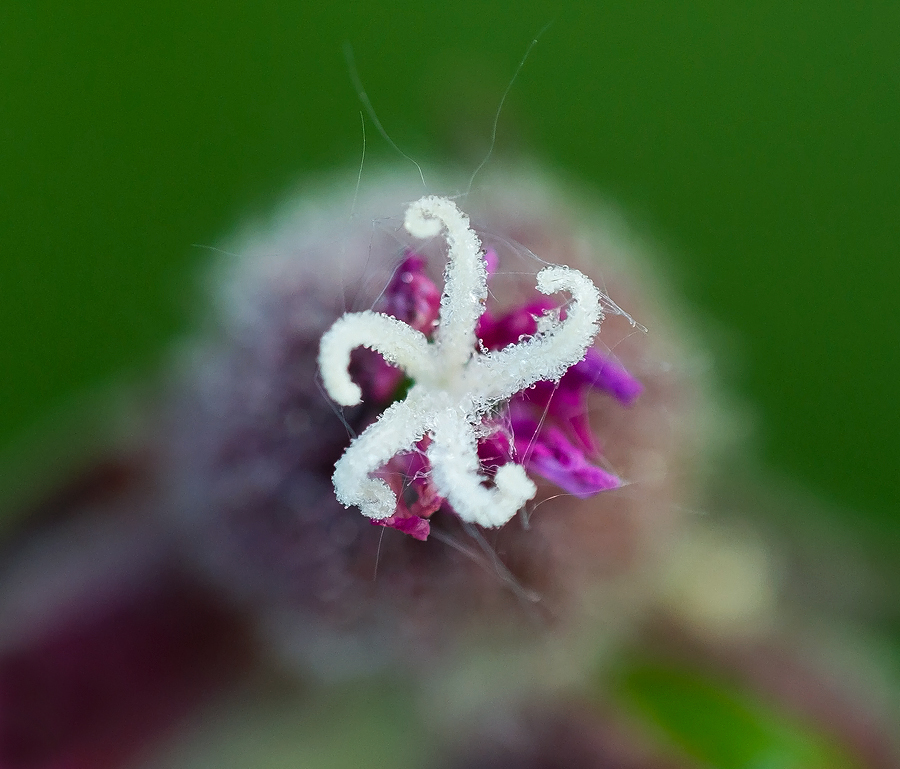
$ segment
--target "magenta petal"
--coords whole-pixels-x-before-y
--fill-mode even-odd
[[[611,358],[603,356],[593,348],[590,347],[584,360],[574,365],[569,373],[578,377],[588,386],[605,391],[614,397],[624,405],[631,405],[643,390],[642,384],[636,379],[620,364]]]
[[[360,348],[353,351],[351,355],[351,377],[360,384],[367,399],[381,404],[389,402],[394,395],[403,378],[403,372],[398,368],[389,364],[376,352],[364,348]]]
[[[517,435],[517,448],[523,456],[527,468],[549,480],[564,490],[582,499],[587,498],[601,491],[617,488],[622,484],[616,476],[589,462],[582,451],[572,444],[559,428],[543,426],[535,441],[522,440],[522,446]]]
[[[423,541],[427,540],[430,532],[430,524],[427,520],[414,516],[399,516],[395,515],[384,519],[375,519],[371,520],[371,524],[396,529],[418,540]]]
[[[395,457],[391,462],[392,466],[400,470],[403,481],[395,491],[398,498],[398,508],[406,517],[410,515],[426,519],[439,510],[446,500],[440,496],[433,480],[430,464],[425,453],[430,440],[426,437],[416,443],[415,451]],[[409,501],[414,493],[415,498]]]
[[[520,419],[532,421],[534,416],[543,415],[544,421],[567,429],[569,433],[580,445],[581,450],[590,453],[596,453],[598,449],[597,443],[591,431],[586,402],[586,387],[578,377],[570,377],[567,372],[558,383],[544,381],[536,383],[531,389],[518,393],[510,402],[510,413],[514,422],[519,421],[516,433],[525,428]],[[536,422],[531,434],[537,430]]]
[[[416,450],[394,456],[376,475],[388,484],[398,501],[394,515],[384,519],[372,520],[372,524],[396,529],[422,541],[426,540],[430,532],[430,526],[427,519],[444,505],[445,499],[439,495],[431,476],[430,466],[425,453],[429,440],[425,438],[416,444]]]
[[[398,319],[427,335],[432,334],[439,312],[440,292],[425,272],[425,259],[413,253],[409,253],[398,267],[374,309]],[[356,349],[351,356],[351,377],[360,384],[367,400],[382,404],[388,402],[394,397],[403,378],[402,371],[386,362],[378,353],[365,349]]]
[[[429,475],[422,479],[413,480],[411,483],[412,488],[418,493],[418,498],[409,507],[409,512],[414,516],[427,519],[441,508],[446,501],[444,497],[440,496],[434,484],[429,471]]]
[[[425,259],[415,253],[410,253],[398,267],[376,308],[379,311],[401,320],[422,333],[429,335],[433,330],[439,314],[441,292],[425,272]]]
[[[564,422],[570,428],[571,432],[577,439],[582,451],[594,454],[599,452],[599,448],[598,443],[591,429],[587,411],[581,411]]]
[[[494,474],[499,467],[512,461],[512,446],[509,436],[498,426],[498,430],[479,440],[477,448],[478,456],[483,470],[489,474]]]
[[[517,343],[521,337],[533,335],[537,329],[536,318],[542,316],[546,311],[555,307],[552,300],[539,298],[500,317],[496,318],[486,312],[480,317],[476,331],[477,336],[486,347],[491,350],[501,349],[511,344]]]

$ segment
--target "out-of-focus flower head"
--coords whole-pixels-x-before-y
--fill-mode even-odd
[[[668,651],[684,646],[686,662],[715,665],[779,705],[771,720],[754,708],[725,708],[727,732],[751,739],[754,755],[826,755],[809,765],[848,766],[846,755],[812,732],[784,730],[782,705],[832,733],[873,767],[895,765],[890,728],[826,686],[828,675],[786,664],[808,657],[788,647],[748,647],[768,594],[747,582],[766,568],[717,542],[687,552],[686,561],[714,563],[716,586],[675,566],[654,575],[657,551],[670,549],[701,449],[707,404],[668,308],[655,299],[654,285],[598,216],[583,212],[542,176],[495,177],[484,193],[467,201],[472,237],[483,244],[484,285],[470,297],[463,357],[453,360],[459,383],[473,386],[484,402],[464,402],[456,424],[473,435],[463,479],[491,493],[506,467],[525,477],[524,505],[480,518],[439,471],[453,447],[430,422],[355,477],[383,483],[391,514],[370,520],[343,505],[331,482],[337,463],[432,373],[404,371],[370,349],[354,349],[337,367],[363,397],[336,407],[321,369],[320,339],[349,313],[422,341],[418,351],[440,350],[447,284],[442,241],[417,238],[398,218],[420,192],[386,175],[355,203],[316,191],[274,225],[248,237],[220,282],[218,324],[184,345],[183,365],[139,440],[140,450],[90,482],[51,500],[52,535],[39,526],[19,543],[0,596],[0,765],[14,767],[115,767],[129,761],[218,687],[252,665],[256,651],[278,652],[307,677],[368,671],[388,663],[409,678],[425,713],[442,712],[435,730],[454,737],[454,766],[616,763],[636,767],[677,766],[647,743],[663,724],[680,743],[684,720],[666,668],[635,667],[622,690],[631,697],[657,691],[643,703],[654,730],[632,732],[602,704],[578,698],[602,654],[642,619],[673,613],[641,628],[644,644],[658,632]],[[605,320],[587,313],[588,338],[540,377],[520,351],[569,323],[590,290],[575,298],[577,285],[592,288]],[[573,265],[569,281],[550,285],[573,296],[567,305],[540,293],[545,262]],[[710,706],[721,711],[722,693],[711,680],[680,674],[681,698],[706,692]],[[389,727],[403,739],[427,731],[436,720],[406,712]],[[693,730],[689,746],[708,765],[724,743]],[[480,719],[485,739],[457,728],[459,717]],[[466,395],[438,378],[428,398]],[[506,372],[486,362],[517,360],[532,373]],[[426,399],[418,417],[453,412]],[[506,382],[467,378],[477,368]],[[378,701],[378,730],[384,728],[383,701]]]
[[[569,265],[603,287],[600,302],[605,318],[595,343],[568,369],[535,381],[480,416],[477,462],[490,487],[495,469],[515,463],[539,482],[522,515],[495,529],[450,513],[443,488],[433,480],[432,436],[414,434],[409,451],[387,456],[370,477],[384,482],[400,504],[377,525],[337,501],[330,477],[349,444],[417,385],[370,350],[355,350],[348,373],[364,394],[360,405],[337,408],[325,392],[316,367],[321,337],[346,312],[388,315],[433,340],[441,306],[440,276],[446,259],[442,238],[413,238],[398,219],[421,191],[387,175],[358,197],[353,217],[347,196],[318,193],[292,208],[279,224],[245,238],[221,280],[219,328],[186,350],[184,374],[171,402],[168,463],[173,480],[169,502],[189,552],[215,581],[253,608],[285,648],[318,670],[366,668],[390,660],[417,667],[472,637],[544,637],[565,638],[571,629],[601,623],[611,635],[641,606],[642,574],[678,520],[676,503],[690,480],[684,469],[697,446],[689,357],[672,341],[678,335],[649,283],[598,220],[581,220],[562,193],[540,176],[498,177],[465,204],[490,270],[487,301],[477,308],[477,348],[486,357],[543,332],[539,324],[564,324],[572,307],[535,292],[536,276],[546,263]],[[563,664],[578,657],[569,646]],[[645,334],[631,316],[652,328]]]

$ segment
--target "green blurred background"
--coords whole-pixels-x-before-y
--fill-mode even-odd
[[[758,408],[758,445],[774,474],[795,479],[864,527],[900,533],[900,435],[898,325],[900,210],[900,3],[829,2],[726,4],[708,2],[555,4],[543,2],[331,2],[319,8],[308,2],[81,3],[5,0],[0,9],[0,445],[12,457],[29,434],[47,426],[100,384],[142,376],[156,367],[170,341],[186,326],[198,268],[210,256],[190,244],[214,244],[247,214],[263,212],[304,175],[358,163],[361,141],[358,103],[341,48],[349,40],[366,88],[393,140],[417,159],[474,158],[484,152],[497,103],[530,40],[552,20],[509,95],[499,128],[499,150],[536,156],[592,186],[622,206],[670,252],[679,290],[725,343],[719,364],[730,388]],[[369,157],[396,158],[369,124]]]

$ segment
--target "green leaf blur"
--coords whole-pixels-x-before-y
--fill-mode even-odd
[[[666,739],[689,756],[717,769],[852,769],[858,765],[852,758],[828,742],[824,737],[805,728],[790,717],[755,700],[745,693],[692,671],[658,664],[646,663],[635,665],[625,670],[619,683],[619,697],[645,721],[653,724]]]

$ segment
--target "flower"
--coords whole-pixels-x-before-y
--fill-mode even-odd
[[[361,389],[362,404],[338,409],[328,396],[317,364],[322,337],[345,312],[396,310],[397,320],[436,349],[442,317],[440,272],[448,254],[444,237],[421,239],[403,229],[404,211],[421,194],[401,175],[386,175],[359,196],[353,218],[349,197],[322,193],[291,204],[272,229],[255,229],[226,250],[242,255],[228,263],[219,285],[219,317],[182,351],[183,370],[163,408],[160,461],[167,474],[159,509],[172,523],[176,538],[205,575],[252,612],[285,660],[319,676],[395,664],[401,669],[427,670],[449,650],[489,632],[493,649],[500,637],[527,647],[535,637],[535,615],[552,618],[546,628],[569,666],[575,658],[571,639],[599,624],[609,636],[620,632],[620,589],[636,612],[644,599],[631,576],[655,565],[654,556],[676,528],[690,476],[683,461],[695,449],[693,407],[675,323],[653,297],[652,284],[610,237],[596,213],[576,218],[563,190],[534,175],[497,178],[487,194],[472,195],[465,208],[483,246],[488,299],[474,306],[468,356],[503,353],[506,347],[539,338],[538,320],[551,326],[571,320],[566,294],[546,296],[535,290],[535,258],[578,268],[653,327],[653,334],[636,333],[632,319],[601,294],[605,319],[594,341],[572,366],[496,403],[476,422],[475,472],[491,492],[496,470],[509,463],[522,468],[538,492],[511,524],[490,529],[464,521],[436,483],[428,431],[366,476],[381,483],[396,505],[380,524],[337,501],[331,476],[353,437],[380,423],[379,415],[414,389],[413,376],[364,347],[350,353],[349,379]],[[573,493],[555,493],[550,457],[555,455],[562,478],[584,485],[592,478],[578,459],[628,481],[621,488],[582,500]],[[496,344],[478,334],[537,301],[545,307],[522,314],[536,334]],[[644,391],[624,410],[628,387],[615,382],[623,367],[639,378]],[[514,443],[528,417],[540,425],[530,455]],[[559,436],[558,429],[578,452],[564,466]],[[383,383],[384,397],[373,397],[366,372]],[[545,415],[537,398],[553,392]],[[577,431],[585,427],[593,447]]]
[[[537,298],[497,318],[484,308],[488,277],[496,272],[498,259],[493,248],[483,252],[464,215],[446,198],[424,198],[411,206],[406,227],[415,234],[434,235],[432,220],[446,226],[451,247],[444,299],[425,271],[425,258],[409,252],[377,303],[377,311],[345,315],[323,336],[319,361],[327,391],[344,406],[358,403],[362,397],[384,403],[400,388],[404,367],[413,385],[402,406],[394,402],[336,464],[334,483],[339,500],[347,506],[358,505],[374,524],[395,528],[423,541],[429,534],[428,518],[446,502],[462,519],[493,528],[505,523],[537,490],[524,471],[540,475],[580,499],[622,485],[618,477],[587,459],[600,453],[588,425],[586,397],[591,388],[607,392],[629,406],[643,388],[625,369],[590,346],[600,322],[599,292],[580,272],[552,267],[581,289],[576,303],[589,296],[592,307],[581,321],[581,347],[568,351],[570,365],[560,374],[560,364],[553,361],[552,336],[570,328],[566,310],[558,310],[548,296]],[[452,432],[436,443],[432,438],[437,412],[429,413],[429,399],[444,409],[463,409],[463,421],[455,420]],[[524,360],[535,365],[499,392],[484,384],[496,377],[500,364],[521,365]],[[450,475],[432,465],[435,456],[457,463],[456,447],[465,447],[465,468],[452,478],[462,484],[455,494]],[[408,430],[380,454],[372,447],[403,420]],[[443,314],[464,313],[469,327],[440,332]],[[462,382],[473,390],[447,406],[447,395]],[[450,352],[450,371],[440,363],[449,339],[460,348]],[[362,382],[359,388],[345,378],[348,369]],[[353,366],[349,353],[357,345],[363,346]],[[538,290],[547,276],[546,269],[538,275]],[[537,354],[548,369],[539,369]],[[484,488],[489,478],[495,489]]]
[[[333,481],[337,499],[346,506],[358,506],[365,515],[377,521],[395,518],[399,498],[386,482],[370,476],[399,453],[410,451],[427,436],[426,455],[437,494],[447,500],[461,520],[492,528],[505,524],[537,491],[522,465],[510,460],[497,466],[489,486],[478,455],[477,442],[492,430],[488,415],[501,403],[541,381],[559,381],[568,369],[583,359],[594,339],[602,317],[599,291],[585,275],[568,267],[548,266],[537,274],[537,290],[546,295],[565,290],[573,296],[564,320],[549,312],[534,320],[535,332],[526,339],[491,351],[478,351],[476,332],[487,295],[487,270],[480,243],[464,214],[448,199],[429,195],[408,207],[404,226],[412,235],[425,239],[445,230],[450,255],[433,343],[419,330],[391,315],[369,311],[344,314],[322,337],[318,362],[326,392],[341,405],[352,406],[362,402],[362,389],[349,377],[350,352],[360,346],[379,352],[389,362],[403,369],[414,383],[405,398],[390,405],[362,434],[355,438],[335,466]]]

